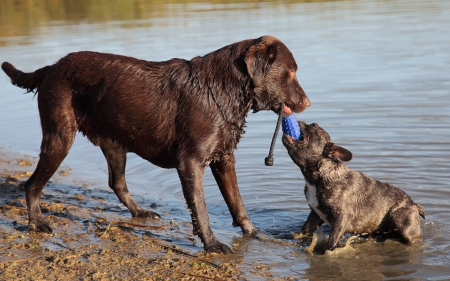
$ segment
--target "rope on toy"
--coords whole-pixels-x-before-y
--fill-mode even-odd
[[[269,153],[268,157],[265,158],[265,165],[268,166],[273,166],[274,160],[273,155],[274,147],[277,137],[278,133],[284,114],[283,107],[284,109],[284,101],[282,101],[280,106],[280,110],[278,119],[271,144]]]

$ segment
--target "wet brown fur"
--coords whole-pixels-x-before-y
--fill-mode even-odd
[[[180,178],[184,195],[192,217],[194,233],[200,236],[206,251],[230,253],[231,249],[217,240],[211,230],[203,192],[203,177],[205,166],[209,165],[233,217],[233,225],[241,227],[244,233],[255,234],[257,230],[248,218],[238,188],[235,170],[234,151],[244,131],[245,119],[249,111],[271,110],[278,113],[282,100],[296,112],[301,112],[311,104],[292,72],[298,69],[290,50],[279,40],[268,35],[260,38],[241,41],[224,47],[201,57],[196,57],[191,60],[176,59],[160,62],[152,62],[118,55],[90,52],[71,53],[52,65],[41,68],[32,73],[24,73],[7,62],[2,63],[2,69],[11,79],[13,84],[31,91],[36,91],[43,135],[40,157],[36,170],[25,185],[30,230],[52,232],[51,228],[42,216],[39,204],[41,191],[46,183],[57,169],[71,148],[77,130],[81,131],[93,144],[100,147],[108,163],[110,186],[134,217],[149,218],[159,218],[158,214],[142,209],[133,199],[126,188],[125,175],[126,152],[133,152],[156,165],[165,168],[176,168]]]

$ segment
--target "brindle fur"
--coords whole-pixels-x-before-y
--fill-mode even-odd
[[[318,207],[318,212],[322,213],[322,217],[310,206],[312,210],[301,230],[302,234],[311,235],[325,220],[329,222],[331,229],[326,249],[333,250],[344,233],[349,232],[357,234],[376,234],[396,230],[404,243],[411,243],[422,240],[419,215],[425,218],[424,210],[420,205],[415,203],[404,191],[390,184],[381,182],[369,177],[364,174],[350,169],[342,162],[352,160],[352,153],[345,149],[332,143],[330,137],[327,132],[315,123],[308,125],[303,122],[298,122],[304,137],[301,141],[284,134],[282,141],[292,159],[300,168],[306,182],[305,195],[310,187],[315,186],[317,195]]]

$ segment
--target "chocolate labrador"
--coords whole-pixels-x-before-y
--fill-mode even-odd
[[[43,135],[40,156],[36,169],[25,185],[30,230],[51,233],[52,229],[42,215],[40,207],[40,195],[44,186],[57,169],[70,150],[78,129],[94,144],[100,147],[106,159],[109,172],[109,185],[135,218],[159,218],[158,214],[141,208],[132,198],[126,186],[125,175],[126,152],[132,152],[160,167],[177,169],[184,196],[191,213],[194,233],[200,237],[206,251],[228,253],[233,252],[228,246],[218,241],[211,229],[203,191],[203,179],[205,167],[209,165],[232,216],[234,226],[240,226],[244,233],[253,235],[258,232],[248,217],[240,195],[236,177],[234,151],[244,132],[245,120],[249,111],[271,110],[276,113],[281,113],[280,103],[284,102],[292,111],[300,113],[311,104],[296,78],[297,64],[290,50],[279,40],[271,36],[237,42],[205,55],[188,60],[176,59],[160,62],[153,62],[118,55],[83,51],[69,54],[52,65],[43,67],[31,73],[24,73],[7,62],[2,63],[2,68],[16,86],[32,91],[36,91]]]
[[[345,231],[357,234],[374,234],[395,231],[405,243],[411,243],[422,240],[419,215],[425,218],[424,210],[421,205],[417,204],[402,190],[392,185],[375,180],[359,172],[351,170],[342,162],[352,160],[352,153],[345,149],[332,143],[330,137],[327,132],[315,123],[308,125],[303,122],[298,122],[304,138],[297,140],[287,135],[283,135],[282,141],[292,159],[300,168],[306,182],[305,193],[311,212],[301,230],[302,234],[311,235],[321,225],[325,222],[331,227],[327,248],[333,251]]]

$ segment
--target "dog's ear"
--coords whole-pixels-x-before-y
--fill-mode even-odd
[[[268,44],[262,41],[252,46],[246,51],[244,59],[248,73],[252,79],[254,87],[258,87],[262,85],[267,67],[271,65],[275,61],[277,54],[277,48],[276,43]]]
[[[328,157],[329,158],[337,158],[343,161],[347,162],[351,160],[352,158],[352,153],[348,150],[342,147],[338,146],[333,143],[330,142],[325,146],[324,151],[324,156]]]

